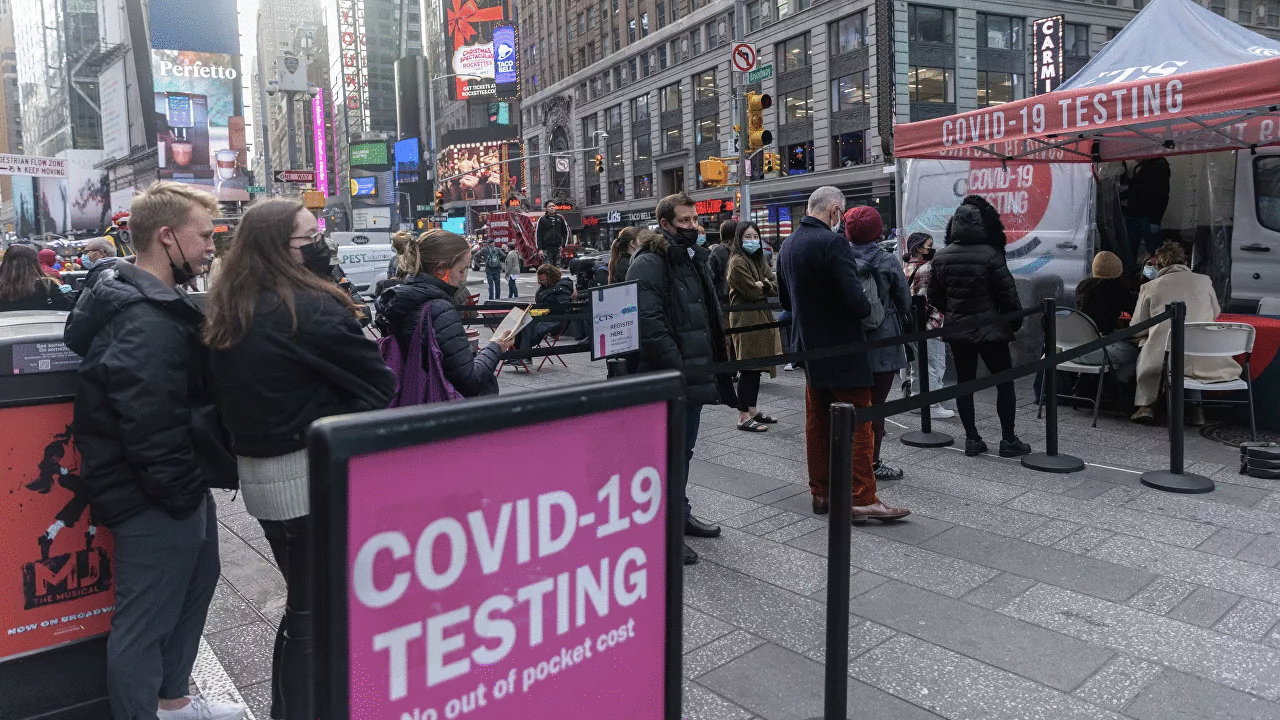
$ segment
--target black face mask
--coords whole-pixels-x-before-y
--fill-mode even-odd
[[[166,256],[169,262],[175,285],[180,286],[186,285],[201,273],[196,273],[191,266],[175,236],[175,244],[183,261],[181,266],[175,264],[170,254],[167,245],[165,248]]]
[[[331,255],[327,244],[323,238],[299,248],[303,259],[303,266],[320,277],[331,277]]]
[[[927,251],[922,252],[921,256],[923,260],[927,262],[932,260],[935,255],[935,249],[930,249]]]
[[[697,228],[685,228],[673,227],[675,237],[684,245],[690,247],[695,246],[699,235]]]

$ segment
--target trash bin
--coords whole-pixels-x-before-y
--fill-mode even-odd
[[[0,312],[0,426],[5,440],[0,445],[0,615],[4,625],[0,633],[0,717],[17,720],[31,718],[73,720],[110,717],[106,699],[105,646],[114,600],[112,578],[113,562],[110,532],[90,525],[86,499],[79,487],[80,460],[74,444],[73,403],[79,358],[62,344],[66,312]]]

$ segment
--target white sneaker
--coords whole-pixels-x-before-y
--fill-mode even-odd
[[[955,416],[955,412],[940,405],[932,405],[930,408],[930,419],[948,419]]]
[[[245,705],[208,700],[201,695],[189,696],[190,702],[185,706],[176,710],[170,710],[158,709],[157,715],[159,720],[242,720],[247,710]]]

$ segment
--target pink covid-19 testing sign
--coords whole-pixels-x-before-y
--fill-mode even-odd
[[[668,403],[652,402],[592,414],[467,435],[351,457],[347,469],[346,585],[348,706],[352,720],[518,719],[663,718],[666,679],[668,454]]]

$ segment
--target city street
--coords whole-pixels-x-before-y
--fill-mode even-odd
[[[1280,486],[1236,473],[1237,450],[1188,432],[1188,470],[1211,476],[1219,487],[1208,495],[1169,495],[1140,486],[1139,471],[1168,467],[1165,431],[1106,416],[1091,430],[1086,412],[1063,407],[1060,414],[1061,449],[1091,463],[1083,473],[1044,475],[991,455],[968,459],[957,449],[916,450],[895,439],[918,415],[890,418],[883,457],[907,471],[904,480],[880,486],[884,501],[914,510],[904,523],[854,527],[849,681],[850,718],[1053,719],[1280,718]],[[760,408],[781,420],[765,434],[738,432],[730,408],[706,408],[688,490],[696,515],[725,527],[721,539],[690,539],[702,561],[686,570],[684,614],[684,714],[686,718],[792,720],[822,715],[827,518],[810,513],[804,458],[802,373],[779,371],[777,380],[764,379]],[[257,718],[268,718],[271,644],[284,603],[284,585],[257,524],[230,493],[219,495],[222,577],[208,623],[196,680],[207,693],[244,697]],[[531,374],[503,371],[500,380],[504,395],[603,379],[604,366],[576,353]],[[1019,432],[1039,450],[1044,444],[1028,382],[1019,385]],[[998,437],[993,391],[978,397],[979,422],[990,437]],[[934,428],[962,437],[959,423],[943,421]]]

